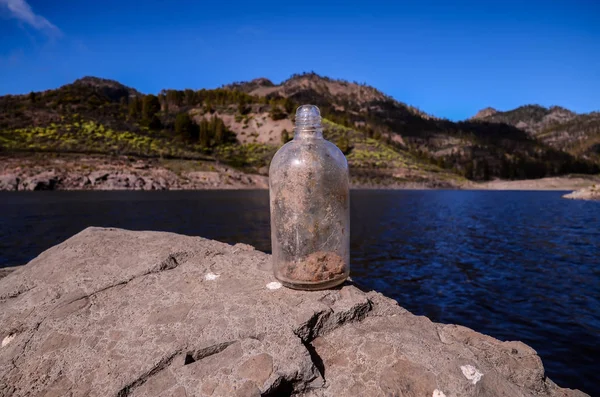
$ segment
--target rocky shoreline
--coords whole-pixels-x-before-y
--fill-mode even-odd
[[[586,188],[581,189],[565,195],[562,197],[569,199],[592,200],[600,200],[600,186],[594,184],[593,186]]]
[[[138,158],[94,156],[62,156],[44,158],[34,157],[8,157],[3,159],[0,171],[0,190],[19,191],[50,190],[178,190],[268,188],[268,179],[265,175],[247,174],[216,162],[179,160],[142,159]]]
[[[112,156],[69,154],[51,154],[47,158],[38,153],[31,155],[0,157],[0,191],[69,190],[196,190],[219,189],[268,189],[268,169],[264,167],[246,172],[212,160],[157,159],[122,156]],[[467,185],[467,181],[446,179],[438,176],[428,177],[423,173],[412,170],[361,170],[354,180],[352,188],[377,189],[409,189],[460,188]]]
[[[448,396],[557,396],[567,397],[586,396],[582,391],[561,388],[546,377],[541,360],[534,350],[521,342],[503,342],[461,326],[435,323],[422,316],[416,316],[374,290],[366,292],[349,282],[337,289],[313,292],[287,290],[273,279],[269,256],[245,244],[230,245],[206,239],[159,232],[135,232],[118,229],[88,228],[0,279],[0,396],[132,396],[236,396],[241,397],[298,396],[311,397],[356,396]]]
[[[119,156],[52,154],[44,155],[38,153],[21,155],[0,156],[0,191],[73,190],[197,190],[220,189],[268,189],[268,169],[264,167],[251,173],[247,173],[215,161],[201,160],[162,159]],[[572,190],[585,189],[580,193],[564,197],[594,199],[597,195],[592,187],[596,184],[600,186],[600,176],[586,175],[571,175],[530,180],[496,180],[478,183],[466,180],[449,180],[442,178],[434,179],[417,173],[412,175],[410,170],[403,170],[404,173],[381,170],[371,177],[358,174],[354,176],[351,185],[352,189],[462,189],[485,190]]]

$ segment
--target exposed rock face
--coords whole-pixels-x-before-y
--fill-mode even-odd
[[[487,107],[477,112],[472,118],[472,119],[477,120],[486,118],[495,114],[499,112],[495,109],[491,107]]]
[[[565,195],[562,197],[570,199],[595,200],[600,200],[600,187],[594,184],[593,186],[581,189]]]
[[[363,292],[351,284],[329,291],[306,292],[283,289],[272,279],[269,256],[243,244],[233,246],[201,238],[154,232],[133,232],[115,229],[89,228],[0,279],[0,396],[292,396],[584,396],[581,392],[560,388],[544,376],[542,362],[533,350],[520,342],[502,342],[460,326],[438,324],[412,314],[376,292]]]
[[[491,108],[487,108],[478,112],[472,119],[493,123],[506,123],[525,131],[534,138],[553,147],[567,151],[577,156],[584,156],[584,158],[597,159],[598,152],[596,147],[600,112],[595,112],[579,114],[559,106],[553,106],[548,108],[537,105],[526,105],[507,111],[497,111]]]
[[[7,174],[3,175],[0,175],[0,190],[7,190],[11,191],[16,189],[17,191],[20,180],[16,175],[12,174]]]
[[[24,179],[20,185],[18,190],[54,190],[60,181],[60,178],[52,171],[47,171]]]
[[[209,170],[186,169],[176,172],[165,167],[157,159],[140,160],[133,162],[126,158],[86,157],[65,156],[40,160],[24,158],[2,158],[0,162],[0,190],[163,190],[226,189],[263,188],[268,187],[268,179],[265,175],[247,174],[223,165],[211,164]]]

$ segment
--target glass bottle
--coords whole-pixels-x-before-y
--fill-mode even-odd
[[[349,275],[349,178],[347,161],[344,155],[337,146],[323,138],[320,113],[318,107],[311,105],[302,105],[297,110],[293,140],[281,147],[272,159],[269,171],[272,253],[274,276],[285,286],[296,289],[313,290],[331,288],[344,282]]]

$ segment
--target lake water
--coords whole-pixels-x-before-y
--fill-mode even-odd
[[[600,203],[560,199],[563,192],[431,191],[353,191],[351,197],[352,277],[360,284],[396,299],[401,306],[439,322],[460,324],[504,340],[522,340],[537,350],[543,361],[549,377],[563,387],[579,388],[592,395],[600,395]],[[24,264],[44,250],[89,226],[111,226],[137,230],[159,230],[206,237],[233,243],[244,242],[270,252],[268,196],[267,191],[199,191],[192,192],[0,192],[0,267]]]

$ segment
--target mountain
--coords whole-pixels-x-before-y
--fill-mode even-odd
[[[92,120],[102,119],[102,123],[127,128],[128,126],[122,116],[122,104],[128,103],[131,98],[143,97],[138,91],[113,80],[104,79],[93,77],[85,77],[57,89],[40,92],[33,92],[27,95],[8,95],[0,97],[0,129],[7,130],[18,128],[43,127],[64,121],[64,117],[73,115]]]
[[[306,103],[312,100],[323,110],[328,113],[331,109],[356,115],[369,112],[373,114],[382,113],[385,107],[381,106],[383,104],[399,113],[406,113],[428,119],[433,117],[416,108],[397,101],[376,89],[365,84],[353,83],[343,80],[338,80],[320,76],[314,73],[295,74],[294,76],[278,85],[273,84],[269,79],[259,78],[246,83],[237,83],[224,87],[230,89],[242,91],[260,97],[278,97],[289,98],[299,103]]]
[[[577,114],[567,109],[557,106],[547,108],[537,105],[525,105],[509,111],[502,112],[488,107],[478,112],[472,119],[493,122],[510,124],[531,133],[535,135],[549,125],[566,122],[576,117]]]
[[[484,119],[488,117],[492,116],[498,112],[495,108],[488,107],[479,111],[476,115],[472,117],[472,120],[477,120]]]
[[[298,103],[314,103],[321,107],[325,117],[352,128],[358,128],[374,136],[378,136],[436,164],[472,179],[487,179],[494,176],[509,178],[527,178],[559,174],[570,171],[584,172],[597,169],[594,165],[548,145],[543,141],[537,140],[525,131],[508,123],[483,123],[473,120],[457,123],[437,118],[418,109],[398,101],[369,86],[318,76],[312,72],[294,76],[278,85],[266,79],[258,79],[245,83],[235,83],[225,88],[267,98],[286,98]],[[489,108],[482,111],[478,117],[486,117],[495,114],[496,110]]]
[[[600,156],[600,112],[595,112],[584,114],[579,114],[559,106],[547,108],[537,105],[525,105],[512,110],[503,112],[488,108],[477,113],[472,119],[492,123],[505,123],[525,131],[534,138],[552,147],[566,151],[574,155],[584,158],[597,160]]]
[[[473,119],[458,123],[436,117],[397,100],[368,85],[323,77],[313,73],[295,74],[278,85],[265,78],[231,84],[215,89],[162,90],[158,95],[144,94],[113,80],[86,77],[56,89],[22,95],[0,96],[0,152],[6,155],[25,152],[98,154],[180,159],[224,163],[251,173],[264,173],[273,153],[292,134],[294,111],[299,104],[310,103],[320,106],[324,120],[325,136],[339,146],[349,160],[353,182],[362,185],[394,185],[400,183],[423,183],[433,186],[456,186],[466,179],[485,180],[497,177],[512,179],[534,178],[571,173],[594,173],[599,171],[597,159],[586,154],[598,143],[591,132],[599,125],[596,115],[574,115],[563,109],[527,106],[511,112],[500,112],[487,108]],[[585,148],[581,153],[569,146],[569,152],[544,135],[558,124],[562,130],[552,133],[558,136],[580,133],[581,125],[585,126],[581,141]]]

